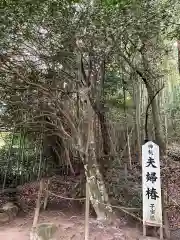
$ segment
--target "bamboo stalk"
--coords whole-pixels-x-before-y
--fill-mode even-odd
[[[13,133],[10,146],[9,145],[9,150],[7,158],[7,166],[5,170],[5,172],[3,184],[3,190],[5,187],[7,175],[9,169],[10,159],[11,152],[14,140],[15,133],[15,129],[14,128]]]
[[[25,168],[24,167],[24,156],[25,142],[25,132],[23,131],[22,139],[21,154],[21,169]],[[24,182],[24,176],[21,171],[21,184],[25,183]]]

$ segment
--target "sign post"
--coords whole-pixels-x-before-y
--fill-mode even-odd
[[[151,226],[160,227],[160,239],[163,239],[163,231],[162,210],[161,189],[160,168],[159,150],[159,146],[152,142],[153,141],[147,141],[142,147],[142,177],[143,199],[143,235],[146,236],[146,226]]]

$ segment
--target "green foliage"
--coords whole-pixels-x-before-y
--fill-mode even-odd
[[[134,125],[132,118],[135,112],[129,111],[134,108],[132,91],[137,69],[152,80],[152,85],[157,86],[162,75],[159,66],[164,54],[164,37],[171,33],[171,36],[179,36],[179,25],[175,27],[173,12],[178,4],[175,0],[170,4],[163,0],[158,1],[150,0],[120,0],[88,1],[60,1],[44,0],[40,1],[30,0],[26,1],[20,0],[15,1],[11,0],[0,2],[0,93],[0,102],[6,106],[0,118],[2,125],[7,127],[17,126],[23,130],[29,130],[35,133],[33,137],[22,138],[22,134],[15,134],[12,148],[10,149],[12,135],[8,135],[5,139],[5,146],[0,149],[0,162],[2,175],[8,169],[8,174],[22,179],[37,178],[39,166],[40,152],[40,144],[37,140],[36,151],[32,139],[36,141],[42,130],[52,144],[57,144],[59,138],[69,145],[76,147],[78,136],[73,136],[72,123],[77,124],[78,128],[82,128],[74,117],[77,107],[75,94],[78,89],[89,87],[86,81],[86,77],[79,79],[78,66],[79,68],[78,56],[82,55],[85,73],[91,72],[92,83],[97,86],[96,92],[100,84],[99,78],[102,61],[105,60],[104,100],[106,105],[110,106],[109,114],[113,120],[119,120],[122,115],[124,124],[124,115],[121,110],[125,107],[131,116],[130,121]],[[124,194],[120,185],[124,180],[116,178],[111,187],[117,189],[113,193],[116,198]],[[128,205],[140,205],[140,196],[136,193],[128,193],[131,197]],[[147,53],[148,71],[143,61],[142,50],[145,44],[144,50],[149,52]],[[178,112],[178,100],[175,105],[168,107]],[[123,88],[126,89],[125,104]],[[48,168],[51,161],[44,168],[47,172]],[[42,160],[47,163],[45,155]],[[99,76],[94,81],[93,76]],[[68,120],[71,115],[71,122]]]
[[[35,147],[34,142],[31,141],[26,138],[23,138],[22,134],[18,133],[15,134],[11,133],[7,133],[3,139],[5,143],[5,145],[0,148],[0,185],[2,185],[5,177],[6,175],[6,183],[8,187],[10,183],[11,184],[17,185],[28,181],[32,181],[37,179],[39,174],[40,149],[38,147],[38,143],[37,142]],[[47,161],[46,156],[44,156],[43,161],[41,168],[41,174],[43,175],[50,167],[51,162],[49,160],[47,163],[45,169],[43,165],[45,160],[46,161]],[[13,138],[13,143],[12,141]]]
[[[106,4],[104,5],[110,8],[114,8],[114,7],[118,8],[117,7],[122,9],[123,8],[127,7],[131,5],[133,1],[131,0],[103,0],[102,3]]]
[[[129,108],[133,108],[134,106],[133,100],[131,95],[127,88],[126,84],[123,82],[124,76],[117,71],[108,71],[105,78],[104,88],[105,98],[106,103],[112,107],[124,110],[124,107]],[[125,88],[126,94],[124,103],[124,92],[123,88]]]

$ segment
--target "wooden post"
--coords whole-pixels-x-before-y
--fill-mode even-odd
[[[127,182],[128,171],[127,167],[127,163],[125,161],[124,166],[124,171],[125,181]]]
[[[48,181],[46,185],[47,186],[45,192],[44,205],[44,210],[46,210],[48,201],[49,194],[48,190],[49,192],[50,179],[48,179]]]
[[[86,183],[86,199],[85,214],[85,240],[88,240],[89,238],[89,207],[90,203],[89,198],[89,186],[87,182]]]
[[[128,131],[128,127],[127,130],[127,144],[128,152],[129,164],[129,168],[132,169],[132,163],[131,152],[130,141]]]
[[[143,224],[143,237],[146,237],[146,233],[147,235],[146,230],[146,225]]]
[[[163,226],[160,226],[160,240],[163,240]]]
[[[41,179],[40,184],[38,195],[37,202],[36,201],[36,206],[33,222],[33,226],[34,228],[37,224],[39,216],[41,201],[41,197],[43,190],[44,183],[43,179]]]

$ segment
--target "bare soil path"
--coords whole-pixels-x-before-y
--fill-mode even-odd
[[[39,223],[48,222],[52,222],[57,225],[59,230],[58,235],[58,239],[69,240],[84,240],[84,215],[79,215],[65,214],[59,211],[47,211],[40,214]],[[140,239],[140,235],[139,231],[135,228],[129,228],[123,225],[119,228],[107,226],[100,225],[94,218],[90,218],[90,236],[89,240],[135,240]],[[23,218],[17,218],[11,223],[0,226],[0,239],[5,240],[29,240],[29,233],[32,225],[33,217],[33,213]]]

